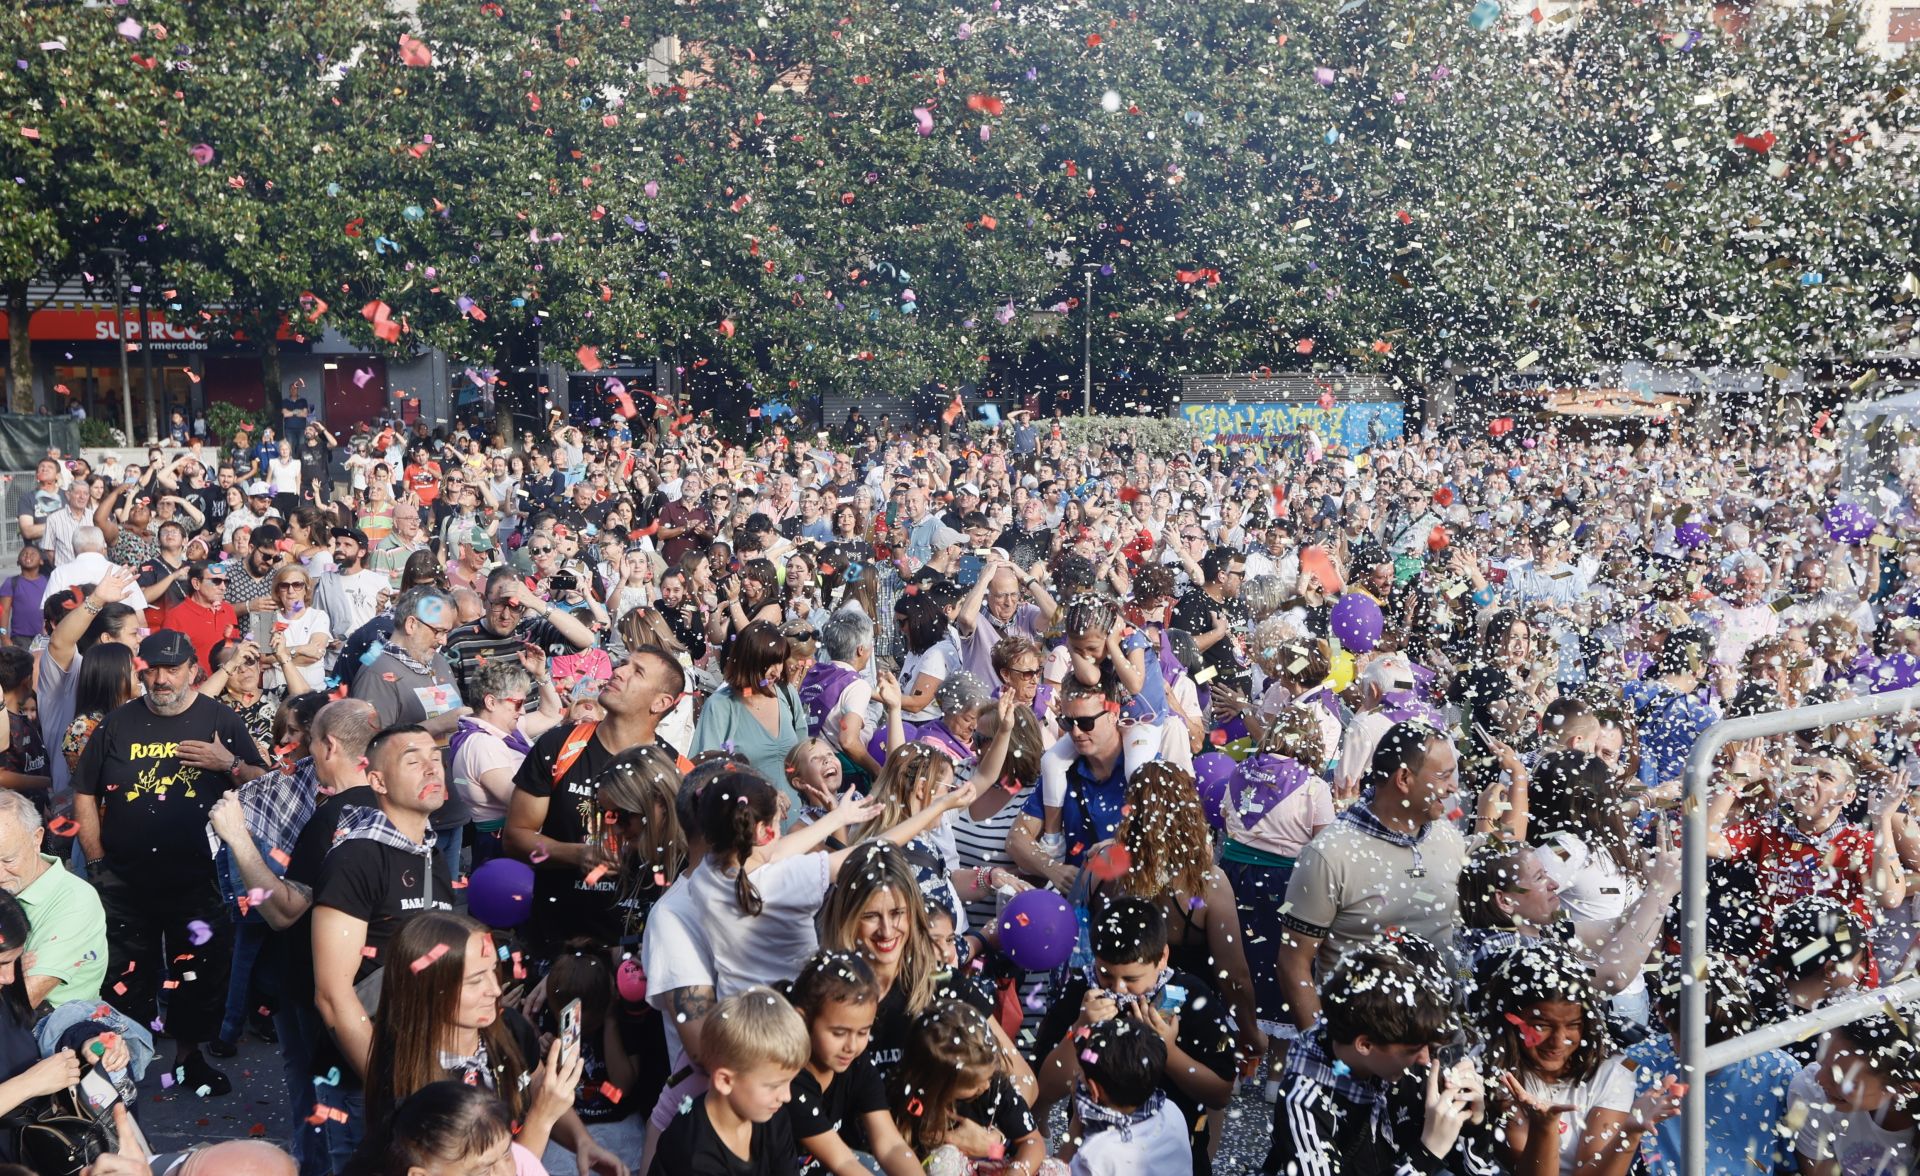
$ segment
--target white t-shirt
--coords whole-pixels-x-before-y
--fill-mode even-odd
[[[1916,1133],[1912,1128],[1892,1132],[1884,1128],[1865,1112],[1840,1112],[1828,1100],[1816,1081],[1814,1064],[1807,1065],[1795,1076],[1789,1087],[1785,1123],[1799,1122],[1793,1146],[1797,1154],[1813,1161],[1838,1160],[1842,1176],[1902,1176],[1912,1170],[1916,1162]]]
[[[391,589],[391,582],[383,572],[364,567],[356,572],[337,572],[324,578],[327,595],[327,612],[332,622],[332,632],[343,639],[364,625],[379,613],[379,595]]]
[[[923,653],[907,655],[901,664],[899,680],[904,693],[911,693],[922,676],[932,677],[939,682],[944,682],[951,672],[948,657],[950,651],[948,643],[944,640]],[[903,712],[903,719],[915,722],[930,722],[941,717],[941,711],[936,703],[930,701],[927,706],[919,710]]]
[[[1100,1131],[1086,1138],[1072,1159],[1069,1170],[1072,1176],[1129,1176],[1136,1173],[1160,1173],[1166,1176],[1192,1171],[1193,1157],[1184,1114],[1170,1099],[1163,1099],[1156,1112],[1139,1122]]]
[[[272,615],[272,626],[285,625],[284,636],[288,649],[296,651],[308,643],[316,634],[331,637],[329,618],[323,609],[308,607],[292,617],[278,611]],[[304,681],[285,681],[289,696],[320,689],[326,674],[324,659],[300,668]],[[278,678],[281,674],[277,662],[268,672],[269,677]]]
[[[303,462],[297,458],[279,459],[274,457],[269,463],[269,480],[276,494],[299,494]]]
[[[641,946],[641,964],[648,981],[648,1002],[662,1014],[672,1072],[686,1067],[688,1059],[679,1032],[670,994],[682,988],[714,987],[716,983],[713,955],[693,893],[696,880],[712,871],[698,866],[680,877],[661,895],[648,914]]]
[[[1624,1056],[1616,1055],[1605,1060],[1587,1082],[1577,1084],[1566,1082],[1549,1084],[1531,1074],[1522,1074],[1522,1080],[1527,1091],[1552,1103],[1570,1105],[1575,1109],[1562,1117],[1567,1126],[1560,1136],[1560,1176],[1573,1176],[1586,1120],[1591,1111],[1601,1109],[1625,1113],[1631,1110],[1635,1094],[1633,1072],[1624,1065]]]
[[[858,715],[869,724],[863,731],[870,738],[874,730],[869,710],[872,700],[873,686],[862,677],[856,677],[845,686],[835,704],[826,715],[821,728],[821,737],[838,750],[842,750],[840,730],[841,720],[848,715]],[[845,669],[852,669],[844,663],[835,663]]]
[[[762,914],[750,917],[740,909],[736,893],[736,871],[720,870],[710,860],[693,876],[692,895],[698,918],[711,945],[716,996],[721,999],[755,985],[770,985],[793,978],[818,946],[814,920],[830,887],[829,856],[821,852],[794,856],[753,870],[749,877],[761,897]]]

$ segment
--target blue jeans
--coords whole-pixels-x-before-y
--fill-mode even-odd
[[[1252,976],[1259,1019],[1285,1027],[1293,1025],[1276,963],[1284,927],[1280,912],[1294,867],[1263,865],[1223,860],[1220,868],[1234,890],[1248,965]]]
[[[322,1131],[304,1122],[322,1098],[316,1097],[322,1089],[313,1083],[313,1059],[321,1034],[327,1033],[324,1023],[314,1003],[282,1001],[273,1016],[283,1060],[283,1075],[291,1110],[292,1134],[290,1150],[299,1164],[299,1176],[328,1176],[332,1170]]]
[[[262,919],[248,918],[237,923],[232,970],[230,976],[225,1009],[219,1035],[220,1040],[237,1044],[245,1027],[250,1004],[254,968],[263,948],[273,933]],[[268,990],[272,977],[265,977],[261,989]]]
[[[447,863],[449,876],[457,879],[462,876],[461,861],[466,826],[463,825],[449,829],[436,829],[436,842],[434,852],[436,859]]]
[[[324,1142],[325,1153],[331,1172],[340,1173],[348,1170],[348,1163],[364,1137],[365,1103],[364,1091],[356,1084],[349,1090],[344,1084],[337,1088],[324,1088],[323,1102],[346,1113],[345,1122],[331,1116],[317,1128],[309,1127],[309,1131],[318,1131]]]

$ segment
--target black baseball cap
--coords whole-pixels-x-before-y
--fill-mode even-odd
[[[167,668],[186,664],[197,660],[196,652],[189,638],[183,632],[167,629],[159,629],[152,632],[141,641],[138,652],[140,659],[149,666]]]

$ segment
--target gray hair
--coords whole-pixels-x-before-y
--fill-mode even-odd
[[[982,680],[967,671],[959,671],[947,677],[936,690],[935,701],[943,716],[953,715],[975,711],[993,700],[991,693]]]
[[[873,622],[857,607],[842,609],[831,616],[821,629],[821,642],[829,658],[835,661],[851,663],[856,656],[859,649],[872,647],[875,640],[875,628]]]
[[[379,727],[377,712],[373,704],[363,699],[342,698],[329,702],[316,713],[308,728],[310,744],[328,740],[338,745],[343,755],[353,760],[362,757]]]
[[[1287,586],[1278,575],[1261,575],[1249,579],[1243,586],[1240,599],[1248,614],[1256,623],[1280,610],[1287,596]]]
[[[71,546],[76,553],[87,552],[106,552],[107,541],[101,528],[91,525],[75,528]]]
[[[532,689],[532,676],[521,663],[508,658],[493,658],[484,663],[467,681],[467,704],[477,711],[481,709],[488,694],[500,698],[527,695]]]
[[[9,789],[0,791],[0,815],[9,815],[20,824],[21,828],[30,834],[42,828],[42,817],[32,803],[21,793]]]
[[[1771,580],[1771,573],[1764,559],[1754,552],[1749,550],[1735,553],[1732,557],[1731,564],[1731,571],[1737,574],[1752,570],[1759,570],[1765,578]]]
[[[444,605],[448,614],[445,618],[450,625],[456,622],[456,610],[453,602],[447,592],[433,585],[419,585],[402,592],[394,604],[393,613],[396,629],[409,617],[419,619],[421,606],[430,600],[440,600]]]

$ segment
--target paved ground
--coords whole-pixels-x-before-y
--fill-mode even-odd
[[[138,1117],[152,1147],[164,1152],[202,1141],[260,1136],[285,1146],[292,1132],[281,1073],[279,1047],[248,1038],[241,1044],[239,1055],[231,1059],[210,1059],[233,1081],[234,1091],[224,1097],[202,1099],[177,1087],[162,1090],[159,1079],[162,1068],[172,1061],[172,1042],[164,1040],[157,1042],[159,1053],[142,1086]]]
[[[203,1099],[175,1088],[162,1090],[158,1080],[160,1067],[171,1060],[171,1042],[158,1042],[162,1051],[142,1086],[139,1118],[152,1146],[165,1152],[203,1141],[260,1136],[285,1146],[292,1129],[291,1117],[285,1102],[278,1047],[249,1038],[242,1042],[237,1058],[214,1061],[233,1080],[234,1092],[224,1097]],[[1266,1151],[1271,1108],[1258,1097],[1258,1088],[1242,1086],[1228,1110],[1226,1125],[1214,1165],[1215,1176],[1244,1176],[1257,1172]],[[1064,1111],[1056,1112],[1055,1139],[1065,1135]],[[571,1168],[552,1168],[554,1176],[572,1176]],[[621,1157],[631,1165],[637,1163],[638,1155]]]

